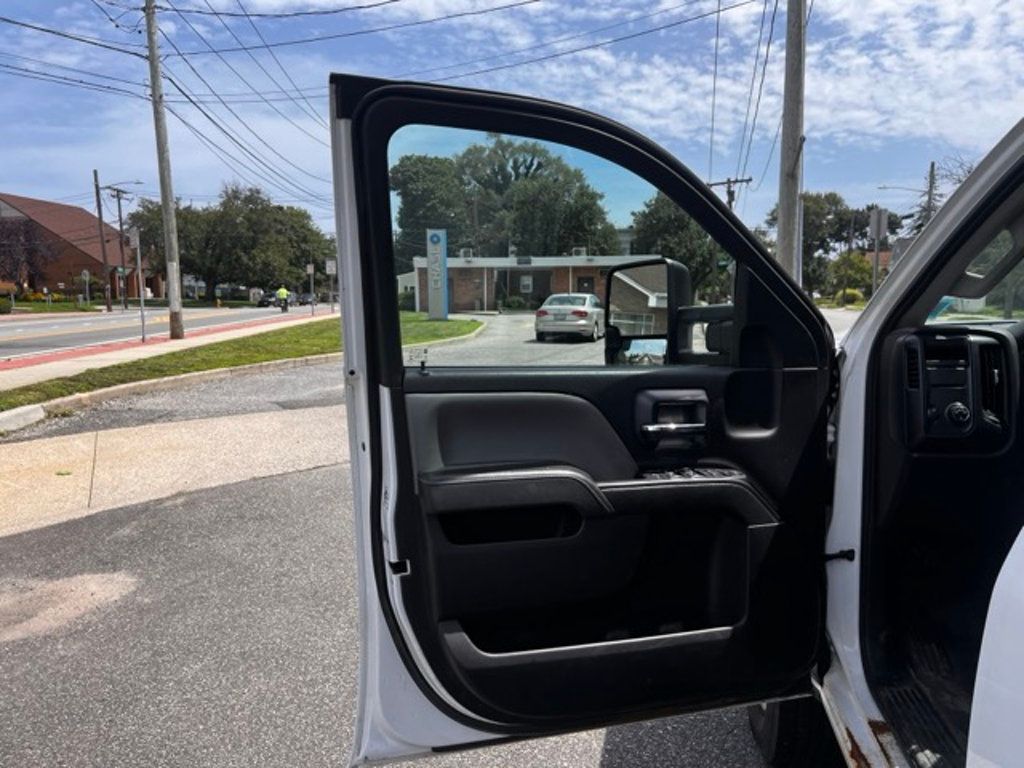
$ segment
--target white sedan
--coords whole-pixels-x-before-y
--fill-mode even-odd
[[[591,341],[597,341],[604,333],[604,310],[597,295],[585,293],[561,293],[550,295],[536,312],[535,319],[536,341],[542,342],[556,335],[572,335],[581,336]]]

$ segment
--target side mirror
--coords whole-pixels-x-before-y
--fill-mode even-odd
[[[679,309],[692,304],[692,288],[689,270],[681,263],[660,258],[614,267],[608,271],[605,298],[605,362],[610,365],[634,365],[673,362],[679,350],[677,314]]]

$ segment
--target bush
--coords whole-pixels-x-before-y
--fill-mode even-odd
[[[30,292],[25,294],[23,298],[28,301],[37,302],[45,301],[45,295],[40,292]]]
[[[398,306],[400,311],[415,311],[415,291],[403,291],[398,293]]]
[[[836,304],[841,306],[852,303],[864,303],[865,299],[864,294],[860,290],[848,288],[837,292],[834,299]]]
[[[519,310],[527,308],[527,301],[522,296],[516,295],[510,295],[503,302],[503,308],[513,310]]]
[[[12,305],[9,299],[5,298],[0,298],[0,315],[11,314],[12,310]]]

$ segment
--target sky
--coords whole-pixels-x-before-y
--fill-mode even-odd
[[[759,226],[776,200],[787,3],[768,0],[167,0],[158,0],[164,72],[225,130],[220,130],[169,82],[165,82],[175,194],[198,205],[214,201],[225,182],[259,184],[278,202],[305,206],[324,231],[333,231],[327,118],[327,78],[332,71],[421,80],[528,95],[568,103],[618,120],[660,143],[706,181],[739,175],[754,177],[738,198],[736,211],[749,226]],[[808,191],[837,191],[852,205],[880,204],[900,214],[910,211],[925,183],[929,162],[956,156],[976,162],[1024,115],[1024,0],[814,0],[807,26],[804,186]],[[4,0],[0,16],[105,42],[114,51],[0,21],[0,191],[93,206],[92,169],[98,169],[102,185],[123,182],[135,195],[159,196],[152,109],[146,96],[147,62],[138,55],[145,43],[138,0]],[[100,91],[51,80],[56,76],[100,85]],[[296,16],[258,15],[341,9],[345,12]],[[212,54],[209,49],[239,47],[239,41],[253,50]],[[318,37],[320,41],[276,45]]]

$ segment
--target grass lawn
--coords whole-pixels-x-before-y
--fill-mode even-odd
[[[17,302],[15,305],[15,314],[30,313],[61,313],[81,311],[100,311],[100,305],[86,306],[80,306],[74,302],[53,302],[48,305],[46,302]]]
[[[0,392],[0,411],[120,384],[213,369],[239,366],[275,360],[341,351],[341,333],[338,318],[323,320],[169,353],[135,361],[89,370],[78,374]],[[422,343],[465,335],[479,327],[480,322],[471,320],[430,321],[423,313],[402,312],[402,344]]]

